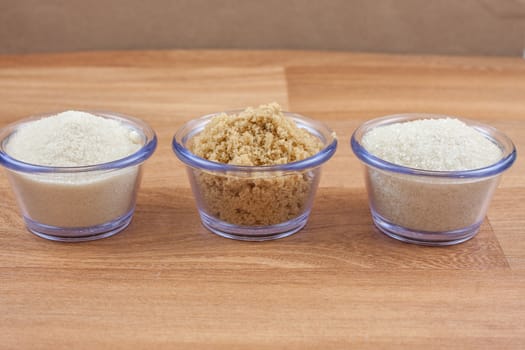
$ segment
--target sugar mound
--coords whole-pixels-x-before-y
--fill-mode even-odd
[[[366,133],[361,142],[367,151],[379,158],[398,165],[424,170],[439,171],[456,171],[478,169],[494,164],[502,158],[502,152],[499,147],[478,131],[455,118],[444,118],[440,119],[423,119],[377,127]]]
[[[229,115],[225,113],[216,116],[208,123],[203,131],[192,139],[191,151],[198,156],[209,160],[227,164],[249,166],[261,166],[283,164],[305,159],[319,152],[322,148],[322,142],[307,131],[297,126],[294,121],[283,115],[280,105],[274,102],[267,105],[262,105],[257,108],[250,107],[235,115]]]
[[[5,150],[11,157],[27,163],[46,166],[82,166],[100,164],[123,158],[137,151],[141,147],[142,138],[136,131],[115,120],[108,119],[85,112],[75,111],[67,111],[28,123],[19,128],[15,134],[10,137]]]

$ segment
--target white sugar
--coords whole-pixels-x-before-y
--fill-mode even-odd
[[[59,114],[34,121],[23,126],[10,138],[6,147],[7,153],[14,158],[31,164],[51,166],[80,166],[93,165],[112,161],[123,158],[137,151],[141,146],[142,139],[138,133],[115,120],[108,119],[84,112],[74,111],[67,111]]]
[[[468,170],[482,168],[493,164],[500,160],[502,155],[500,148],[473,128],[458,119],[449,118],[441,119],[424,119],[376,127],[364,135],[362,142],[365,150],[379,158],[398,165],[425,170],[440,171],[449,171]]]
[[[8,177],[12,184],[25,217],[41,224],[62,228],[84,228],[104,224],[128,215],[134,206],[134,200],[140,177],[140,167],[136,165],[130,167],[108,171],[92,171],[65,173],[48,173],[7,171]],[[83,112],[69,111],[23,124],[8,140],[6,150],[11,157],[27,163],[51,166],[81,166],[101,164],[123,158],[137,151],[145,141],[141,132],[132,128],[129,124]]]
[[[480,225],[491,197],[499,181],[499,177],[471,178],[416,176],[391,172],[369,167],[366,172],[370,203],[373,213],[384,221],[415,232],[429,232],[440,233],[471,228]],[[477,169],[492,165],[502,158],[503,152],[496,144],[477,130],[454,118],[443,118],[439,119],[423,119],[377,127],[363,135],[362,144],[366,150],[377,157],[398,165],[422,170],[441,171],[456,171]]]

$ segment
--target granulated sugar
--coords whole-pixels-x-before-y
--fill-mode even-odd
[[[460,120],[451,118],[442,119],[424,119],[401,123],[397,123],[373,129],[363,136],[362,142],[365,150],[379,158],[398,165],[424,170],[441,171],[447,171],[470,170],[485,167],[495,163],[501,158],[501,150],[494,144],[477,131]]]
[[[480,223],[484,218],[479,216],[486,212],[488,201],[497,185],[499,177],[492,177],[480,179],[445,178],[408,175],[386,171],[369,167],[366,174],[370,203],[372,208],[382,219],[393,224],[416,231],[441,232],[461,229]],[[364,134],[362,143],[366,150],[377,157],[398,165],[422,170],[445,171],[471,170],[492,165],[501,159],[502,155],[500,148],[473,128],[455,118],[417,120],[378,127]]]
[[[6,148],[7,152],[11,157],[31,164],[49,166],[82,166],[99,164],[123,158],[137,151],[141,146],[140,135],[135,131],[127,128],[117,121],[108,119],[84,112],[74,111],[67,111],[56,115],[37,120],[22,127],[10,138]]]
[[[488,206],[488,202],[496,188],[499,180],[499,176],[481,179],[452,179],[420,177],[387,172],[370,167],[366,173],[366,178],[370,204],[377,214],[390,223],[415,231],[430,232],[443,232],[461,229],[481,223]]]
[[[265,166],[289,163],[307,158],[319,152],[324,147],[320,140],[305,130],[298,127],[294,121],[284,116],[279,105],[273,103],[255,108],[249,108],[235,115],[222,114],[213,118],[201,133],[194,137],[189,147],[194,154],[209,160],[233,165],[252,166]],[[259,226],[278,224],[294,218],[303,213],[312,198],[317,185],[319,169],[312,169],[302,172],[291,172],[278,174],[260,172],[248,177],[237,176],[233,173],[211,173],[193,169],[196,184],[202,194],[205,209],[210,214],[225,222],[238,225]]]
[[[8,176],[13,186],[25,217],[42,224],[58,227],[89,227],[105,223],[127,214],[134,206],[135,193],[140,177],[140,166],[135,166],[123,169],[64,173],[27,173],[8,171]],[[84,112],[69,111],[28,123],[20,127],[15,134],[10,137],[5,148],[7,153],[13,158],[32,164],[49,166],[72,167],[101,164],[123,158],[139,150],[144,142],[143,137],[135,130],[118,121],[108,119]]]

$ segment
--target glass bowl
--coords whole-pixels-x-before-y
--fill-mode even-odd
[[[236,166],[210,161],[197,156],[188,149],[188,144],[195,135],[199,134],[213,117],[223,113],[215,113],[190,121],[178,130],[174,136],[172,145],[175,154],[187,167],[187,172],[202,223],[211,232],[227,238],[250,241],[262,241],[286,237],[300,230],[307,222],[321,174],[321,165],[331,158],[337,147],[337,140],[333,131],[324,124],[291,112],[282,112],[286,117],[292,119],[297,126],[306,130],[322,142],[323,148],[316,154],[306,159],[281,165],[263,166]],[[230,115],[240,113],[241,110],[225,112]]]
[[[43,166],[26,163],[13,158],[5,150],[10,137],[23,125],[53,115],[47,114],[24,119],[9,125],[0,130],[0,165],[4,166],[10,183],[27,228],[31,232],[43,238],[56,241],[73,242],[94,240],[111,236],[126,228],[131,221],[134,212],[136,196],[140,184],[141,174],[141,164],[153,154],[157,144],[157,139],[153,130],[141,120],[113,113],[87,111],[97,116],[118,121],[128,128],[137,132],[142,140],[142,147],[134,153],[124,158],[105,163],[87,166],[65,167]]]
[[[397,165],[381,159],[369,153],[362,145],[362,138],[369,131],[380,126],[420,119],[453,118],[449,116],[429,114],[399,114],[371,120],[360,126],[351,136],[351,147],[356,156],[364,163],[369,205],[374,223],[386,235],[405,242],[427,245],[451,245],[463,242],[473,237],[478,232],[502,173],[512,165],[516,158],[516,150],[511,140],[501,132],[487,125],[466,119],[457,118],[476,130],[502,150],[501,159],[492,165],[483,168],[463,171],[429,171]]]

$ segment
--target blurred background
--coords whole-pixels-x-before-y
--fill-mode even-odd
[[[397,53],[523,56],[525,44],[525,0],[380,0],[136,0],[0,0],[0,53],[61,52],[65,51],[194,48],[291,49],[336,50]]]

